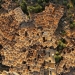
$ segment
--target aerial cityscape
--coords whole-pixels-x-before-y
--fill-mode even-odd
[[[75,0],[0,0],[0,75],[75,75]]]

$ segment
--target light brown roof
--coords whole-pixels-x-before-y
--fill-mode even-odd
[[[35,23],[37,26],[49,27],[53,29],[53,28],[57,29],[56,28],[60,19],[63,14],[63,12],[64,8],[60,6],[59,7],[52,4],[48,5],[50,6],[46,6],[45,10],[43,12],[33,15]]]

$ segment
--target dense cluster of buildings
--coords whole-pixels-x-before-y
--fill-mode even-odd
[[[58,26],[58,23],[63,14],[63,8],[59,6],[60,7],[55,8],[55,5],[51,4],[50,5],[46,7],[45,11],[44,11],[40,13],[31,15],[31,20],[27,19],[27,16],[23,14],[23,13],[20,8],[17,8],[13,10],[8,13],[4,14],[0,16],[0,24],[3,24],[0,27],[0,43],[3,47],[1,51],[1,55],[4,55],[5,58],[3,59],[2,64],[6,65],[10,67],[9,71],[12,72],[16,72],[20,74],[18,75],[56,75],[55,59],[54,58],[55,50],[54,50],[56,46],[55,42],[56,40],[55,35],[54,37],[54,32]],[[4,27],[5,25],[5,29]],[[6,20],[8,21],[5,21]]]

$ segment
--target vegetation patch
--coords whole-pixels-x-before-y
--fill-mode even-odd
[[[75,28],[75,22],[71,22],[70,27],[71,29]]]
[[[56,64],[57,63],[58,63],[64,58],[59,54],[61,53],[57,52],[56,53],[54,56]]]
[[[49,3],[49,0],[37,0],[34,4],[30,4],[30,5],[27,2],[26,0],[22,0],[22,1],[20,1],[20,6],[21,6],[21,8],[24,13],[26,13],[27,15],[29,15],[29,12],[38,13],[44,10],[45,8],[46,3]],[[15,1],[15,0],[12,0]],[[17,0],[16,1],[17,1]]]
[[[69,8],[73,8],[73,5],[69,3],[67,5],[68,10]]]
[[[27,5],[25,0],[22,0],[22,2],[20,4],[22,11],[28,15],[29,15],[27,8]]]
[[[66,40],[62,38],[56,43],[58,44],[57,48],[58,52],[59,50],[63,50],[66,46]]]
[[[67,0],[63,0],[63,5],[67,5]]]
[[[29,12],[32,12],[37,13],[42,11],[43,9],[41,5],[38,4],[34,6],[28,6],[27,8]]]

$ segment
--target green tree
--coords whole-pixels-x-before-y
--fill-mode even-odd
[[[22,11],[28,15],[30,15],[28,13],[26,1],[24,0],[22,0],[20,4]]]
[[[28,6],[28,11],[31,12],[37,13],[42,11],[42,6],[38,4],[35,6]]]
[[[59,50],[63,50],[66,46],[65,42],[64,44],[61,40],[57,42],[59,43],[58,44],[57,49]]]
[[[67,0],[63,0],[63,4],[66,5],[67,5]]]
[[[58,51],[57,51],[54,56],[56,64],[57,63],[59,63],[63,58]]]
[[[71,30],[72,29],[75,28],[75,22],[72,22],[70,25]]]
[[[69,3],[67,5],[68,10],[69,8],[73,8],[73,5]]]
[[[54,58],[55,58],[55,62],[58,63],[64,58],[60,55],[55,55]]]

